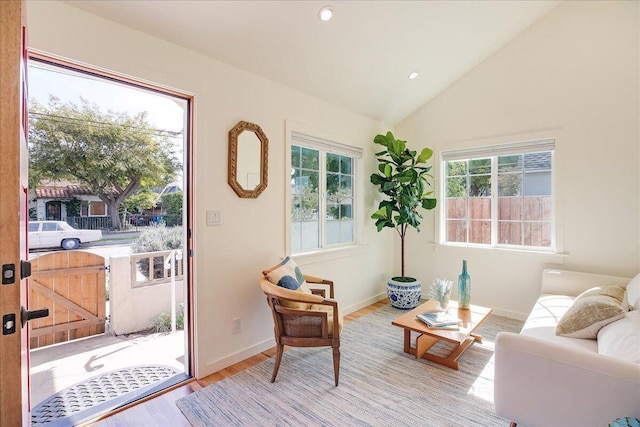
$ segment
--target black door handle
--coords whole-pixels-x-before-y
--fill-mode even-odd
[[[41,318],[49,316],[49,308],[44,308],[36,310],[26,310],[22,305],[21,310],[21,319],[22,327],[25,327],[26,322],[34,319]]]

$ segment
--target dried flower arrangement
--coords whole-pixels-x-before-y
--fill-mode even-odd
[[[445,309],[448,308],[453,282],[449,280],[436,278],[433,282],[431,286],[428,294],[428,298],[438,301],[441,309]]]

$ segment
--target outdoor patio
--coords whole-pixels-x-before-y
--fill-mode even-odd
[[[104,334],[36,349],[31,351],[31,404],[32,408],[53,395],[67,388],[100,375],[126,368],[138,366],[165,366],[182,373],[185,371],[184,362],[185,347],[184,330],[172,333],[135,334],[116,336]]]

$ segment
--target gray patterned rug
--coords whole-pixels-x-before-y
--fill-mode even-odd
[[[477,331],[483,338],[483,343],[475,343],[459,358],[460,370],[456,371],[422,359],[418,360],[403,352],[403,329],[391,325],[391,321],[405,312],[388,305],[345,325],[342,335],[341,352],[340,386],[334,387],[331,349],[325,348],[295,348],[285,352],[276,382],[272,384],[270,380],[274,362],[273,358],[193,393],[177,401],[177,405],[193,426],[393,426],[405,425],[428,426],[504,426],[510,422],[495,415],[493,401],[493,345],[496,334],[501,331],[520,332],[522,321],[491,315]],[[448,352],[448,344],[437,344],[431,352]]]

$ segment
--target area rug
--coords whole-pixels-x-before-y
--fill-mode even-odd
[[[510,421],[496,417],[493,402],[493,344],[497,333],[501,331],[520,332],[522,321],[491,315],[477,331],[483,338],[483,342],[473,344],[459,359],[460,367],[458,371],[403,353],[403,329],[391,325],[391,321],[405,312],[388,305],[345,325],[341,341],[340,385],[335,388],[333,376],[332,354],[329,348],[294,348],[286,351],[275,383],[270,383],[274,360],[270,359],[180,399],[176,403],[192,426],[387,426],[411,425],[428,426],[506,426]],[[448,344],[438,344],[430,351],[443,353],[449,350]]]

